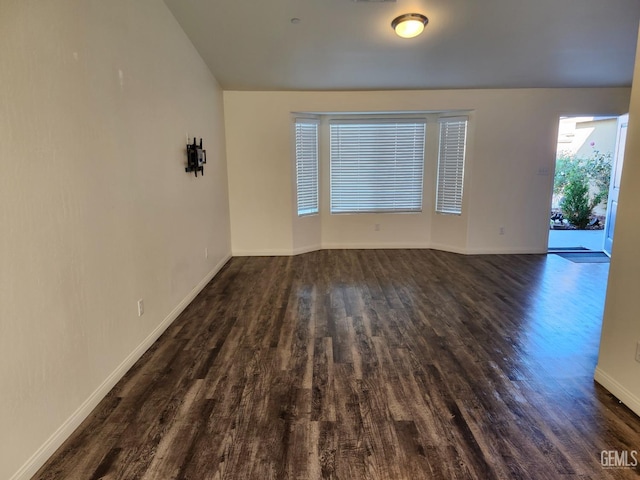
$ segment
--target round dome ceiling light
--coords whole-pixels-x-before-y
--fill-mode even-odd
[[[404,14],[396,18],[392,21],[391,25],[397,35],[403,38],[412,38],[421,34],[428,22],[428,18],[422,14],[414,13],[410,13],[408,14]]]

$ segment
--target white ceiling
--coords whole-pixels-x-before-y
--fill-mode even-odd
[[[357,2],[353,0],[164,0],[223,88],[229,90],[339,90],[466,88],[569,87],[627,86],[631,84],[640,15],[640,0],[398,0],[394,2]],[[415,39],[402,39],[396,36],[389,25],[394,17],[409,12],[423,13],[430,19],[425,32]],[[290,21],[295,17],[301,20],[296,25]]]

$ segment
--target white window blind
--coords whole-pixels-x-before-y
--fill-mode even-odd
[[[296,174],[297,196],[297,206],[298,216],[314,214],[318,213],[319,209],[318,192],[318,121],[307,119],[296,119],[295,124]]]
[[[440,128],[440,136],[436,200],[436,212],[448,214],[461,214],[463,190],[465,153],[466,145],[467,117],[439,118]]]
[[[330,179],[331,213],[392,212],[416,212],[422,210],[425,128],[425,120],[421,119],[403,120],[399,119],[385,120],[334,121],[330,123]]]

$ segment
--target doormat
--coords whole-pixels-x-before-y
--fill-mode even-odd
[[[610,259],[605,253],[601,252],[588,251],[586,252],[557,253],[556,255],[571,261],[575,263],[610,263]]]

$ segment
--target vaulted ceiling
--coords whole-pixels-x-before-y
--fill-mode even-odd
[[[459,88],[576,87],[626,86],[631,84],[640,15],[640,0],[404,0],[388,1],[322,0],[164,0],[223,88],[229,90],[349,90]],[[409,12],[422,13],[430,19],[425,32],[415,39],[400,39],[389,26],[394,17]]]

